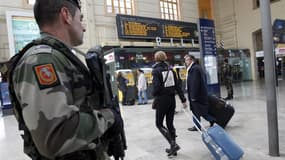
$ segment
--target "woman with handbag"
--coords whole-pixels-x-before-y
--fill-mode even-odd
[[[166,149],[168,156],[176,156],[177,152],[180,148],[176,141],[176,132],[173,123],[176,104],[175,97],[175,93],[177,92],[182,103],[183,107],[187,107],[186,100],[181,87],[178,83],[176,75],[173,70],[169,68],[168,64],[165,62],[167,58],[166,53],[162,51],[157,51],[154,56],[155,62],[156,62],[153,66],[152,77],[153,75],[152,85],[153,83],[153,93],[152,93],[154,97],[153,108],[156,109],[156,126],[161,133],[166,139],[170,145],[170,148]],[[162,124],[165,117],[166,119],[166,127]]]

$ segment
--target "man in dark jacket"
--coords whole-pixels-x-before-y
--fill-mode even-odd
[[[202,69],[200,65],[195,62],[196,60],[194,56],[192,55],[186,55],[184,58],[187,69],[187,73],[186,78],[187,78],[186,85],[188,96],[189,101],[190,105],[190,109],[199,121],[201,116],[211,123],[209,124],[212,126],[215,120],[215,118],[208,114],[208,108],[209,110],[208,101],[208,96],[206,80],[206,76]],[[193,118],[193,120],[197,127],[201,128],[200,127],[199,123]],[[198,130],[194,127],[190,128],[187,129],[190,131],[196,131]]]
[[[169,156],[176,156],[177,152],[180,148],[178,144],[176,144],[176,136],[175,129],[173,123],[176,104],[175,97],[176,90],[182,103],[183,107],[187,107],[186,100],[183,93],[181,88],[178,84],[176,75],[173,70],[169,68],[168,64],[164,61],[167,59],[165,52],[161,51],[155,52],[154,58],[156,62],[153,67],[152,75],[153,77],[152,83],[153,85],[153,95],[157,103],[156,110],[156,126],[161,133],[166,139],[170,145],[170,149],[165,149]],[[162,124],[165,117],[166,119],[166,127]]]

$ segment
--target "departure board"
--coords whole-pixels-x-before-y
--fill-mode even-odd
[[[182,38],[185,40],[198,40],[198,32],[197,25],[194,23],[176,21],[164,20],[160,19],[143,17],[126,15],[122,15],[118,14],[116,18],[117,27],[118,33],[118,37],[122,39],[154,39],[157,37],[159,37],[163,39],[168,39],[172,38],[175,40],[179,40]]]
[[[125,35],[132,36],[141,36],[145,37],[150,35],[155,36],[157,36],[156,33],[158,31],[158,27],[160,27],[156,24],[147,24],[139,22],[133,22],[125,21],[124,24],[124,31]]]

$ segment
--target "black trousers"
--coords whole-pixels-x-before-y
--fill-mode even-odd
[[[176,131],[173,123],[176,104],[175,99],[175,95],[167,95],[163,96],[157,97],[159,99],[158,106],[156,110],[156,126],[165,138],[169,141],[170,139],[174,139],[176,134],[175,133]],[[166,118],[166,128],[163,124],[164,118]],[[167,133],[167,135],[165,135],[165,130]],[[165,137],[168,136],[170,137]]]

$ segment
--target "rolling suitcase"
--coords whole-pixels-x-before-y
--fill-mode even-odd
[[[227,103],[227,102],[220,98],[218,98],[212,95],[210,95],[208,96],[209,106],[209,114],[215,117],[216,119],[216,123],[220,125],[221,127],[225,128],[228,123],[233,116],[235,111],[233,106],[232,105]]]
[[[218,125],[215,125],[206,129],[204,127],[200,122],[201,129],[197,127],[194,122],[194,125],[198,130],[201,134],[202,138],[202,140],[216,160],[240,160],[244,153],[243,151],[232,139],[223,128]],[[187,113],[184,109],[184,111],[189,118],[192,119],[189,113]],[[197,119],[193,114],[193,116],[197,121]]]

